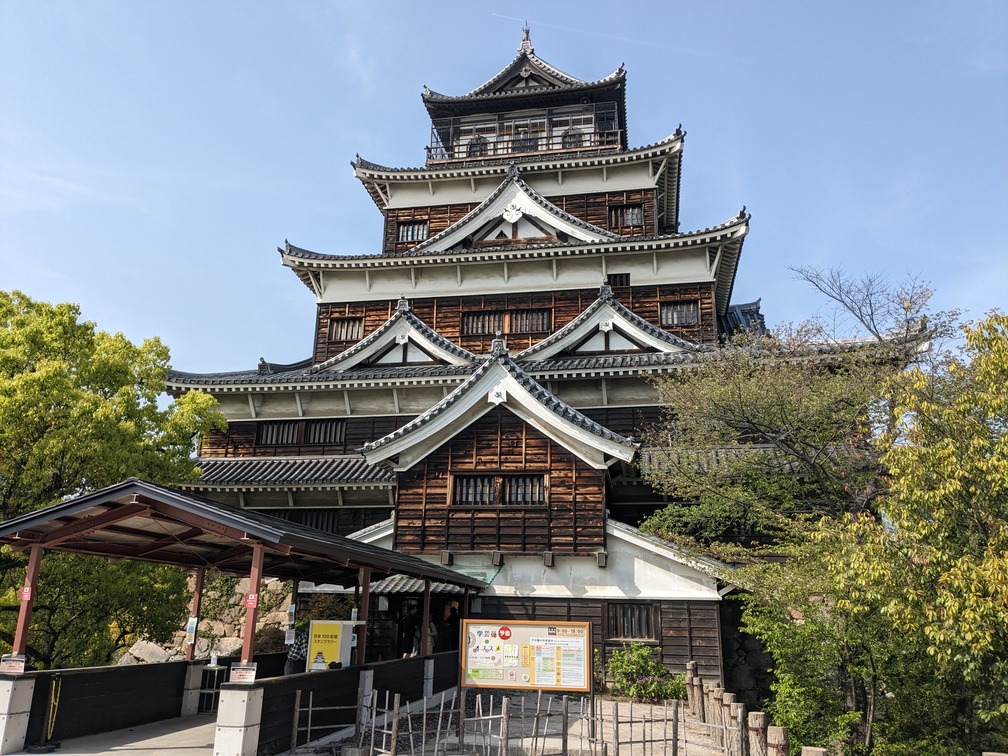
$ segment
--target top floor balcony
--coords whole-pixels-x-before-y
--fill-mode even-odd
[[[615,103],[589,104],[524,113],[506,112],[440,119],[432,121],[431,141],[427,149],[427,165],[451,162],[471,162],[537,154],[586,152],[625,147],[624,138]]]

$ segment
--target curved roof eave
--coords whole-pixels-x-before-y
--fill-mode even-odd
[[[388,180],[424,182],[437,179],[472,178],[506,175],[514,159],[506,159],[495,163],[466,164],[459,166],[440,166],[434,169],[423,167],[389,167],[366,160],[358,155],[351,164],[355,177],[364,182],[368,180]],[[686,132],[678,128],[677,131],[658,141],[634,149],[577,155],[559,155],[549,158],[532,157],[520,161],[522,166],[537,170],[566,170],[574,168],[591,167],[647,160],[665,156],[681,149]]]

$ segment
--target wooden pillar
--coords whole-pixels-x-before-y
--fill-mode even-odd
[[[357,665],[364,665],[366,658],[367,628],[370,600],[371,567],[364,567],[359,571],[361,588],[361,595],[358,610],[358,619],[362,624],[354,628],[357,632]]]
[[[12,654],[25,654],[27,635],[30,623],[34,593],[43,549],[40,544],[33,544],[30,548],[29,560],[25,580],[20,593],[20,606],[12,648]]]
[[[749,712],[748,717],[749,756],[767,756],[767,715],[763,712]]]
[[[430,641],[430,579],[424,579],[424,605],[422,617],[421,641],[420,652],[421,656],[431,654]]]
[[[788,731],[786,727],[769,726],[767,729],[767,750],[768,756],[789,756],[790,752]]]
[[[195,580],[193,596],[191,607],[190,616],[196,618],[196,625],[197,631],[193,639],[193,644],[186,646],[184,658],[188,661],[193,661],[198,635],[198,626],[200,618],[202,595],[204,589],[205,575],[205,568],[199,566],[195,572]]]
[[[258,611],[259,596],[261,585],[264,555],[263,543],[257,542],[252,545],[252,561],[250,573],[249,591],[245,598],[246,613],[242,649],[242,664],[249,664],[253,657],[253,653]]]

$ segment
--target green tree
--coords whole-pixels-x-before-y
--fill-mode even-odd
[[[820,321],[771,336],[739,335],[704,362],[659,386],[669,417],[651,436],[646,476],[677,503],[641,524],[646,530],[742,564],[733,579],[745,587],[743,622],[773,656],[775,679],[770,710],[801,744],[843,743],[850,753],[898,754],[961,753],[1005,745],[1006,622],[1005,494],[1008,471],[1004,463],[1008,361],[1004,320],[998,316],[966,331],[966,353],[955,359],[939,348],[921,352],[922,339],[948,336],[956,314],[929,315],[929,290],[915,281],[889,288],[877,276],[854,280],[839,273],[804,270],[798,273],[852,315],[863,337],[857,340],[828,338],[833,332]]]
[[[196,433],[225,426],[212,398],[195,391],[161,407],[169,360],[168,349],[155,337],[135,346],[121,334],[109,334],[82,320],[77,305],[36,302],[21,292],[0,292],[0,518],[7,519],[134,476],[167,485],[198,478],[199,472],[190,459]],[[106,663],[141,634],[158,640],[176,629],[185,612],[185,577],[179,570],[147,565],[114,565],[81,556],[47,554],[36,593],[34,618],[28,641],[31,661],[41,666]],[[0,608],[0,637],[10,643],[17,610],[15,590],[24,577],[24,557],[5,550],[0,556],[0,583],[5,597]]]

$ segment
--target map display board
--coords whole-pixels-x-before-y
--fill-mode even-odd
[[[509,621],[468,620],[463,621],[462,634],[465,646],[461,661],[461,687],[546,690],[553,691],[590,692],[592,676],[591,626],[589,622]]]

